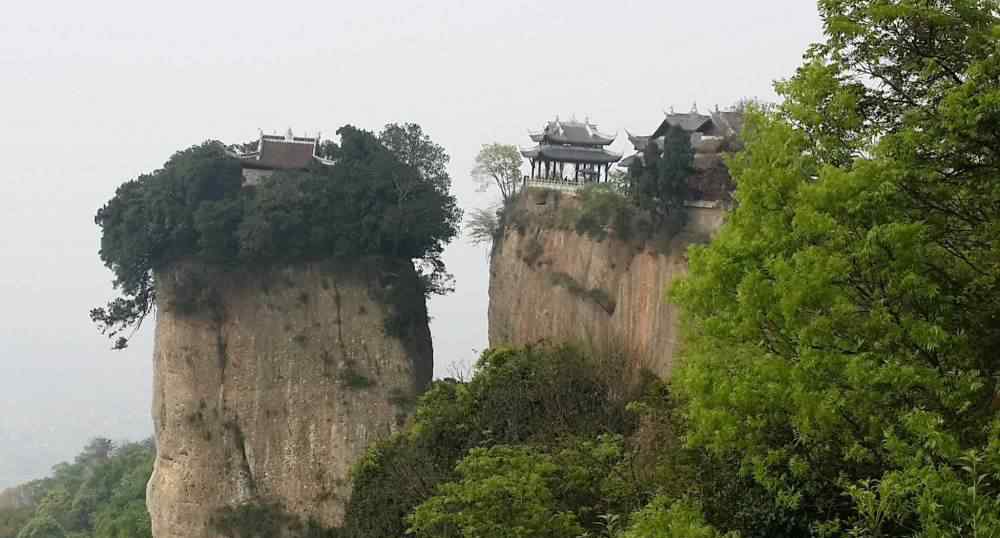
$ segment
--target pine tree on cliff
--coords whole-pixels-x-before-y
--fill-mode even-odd
[[[638,207],[650,211],[660,224],[670,215],[677,213],[688,193],[687,181],[693,172],[693,164],[694,152],[692,148],[689,134],[677,126],[671,126],[664,135],[662,149],[657,141],[651,140],[645,148],[642,159],[636,160],[629,172],[630,180],[630,193],[634,202]]]

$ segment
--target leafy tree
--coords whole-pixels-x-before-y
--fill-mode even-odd
[[[17,538],[66,538],[67,534],[61,525],[51,516],[43,516],[33,519],[18,533]]]
[[[78,538],[142,538],[151,536],[150,522],[145,503],[145,487],[152,471],[154,452],[152,442],[128,443],[118,446],[103,438],[96,438],[88,444],[73,462],[55,465],[52,477],[33,484],[41,498],[36,505],[16,512],[16,518],[9,518],[4,511],[0,511],[0,538],[43,538],[55,537]]]
[[[624,363],[596,359],[569,347],[538,346],[515,349],[499,348],[483,353],[471,382],[462,383],[452,380],[439,381],[421,398],[413,422],[406,431],[374,446],[354,470],[354,488],[345,518],[346,536],[371,538],[403,536],[407,528],[405,518],[415,507],[435,494],[437,485],[459,478],[456,465],[470,449],[504,445],[534,444],[553,445],[565,438],[593,439],[602,434],[628,434],[636,427],[635,417],[625,409],[632,392],[617,385],[623,377]]]
[[[419,125],[412,123],[400,124],[387,124],[379,134],[378,139],[381,144],[396,156],[401,162],[415,170],[418,177],[432,184],[441,192],[448,192],[451,185],[451,179],[446,169],[450,159],[443,147],[435,143],[423,131]]]
[[[1000,225],[1000,133],[994,128],[1000,118],[1000,53],[997,4],[976,0],[936,1],[822,0],[819,4],[827,41],[810,49],[806,64],[789,80],[777,85],[786,102],[774,112],[749,115],[745,152],[731,159],[739,204],[713,244],[690,251],[690,276],[672,294],[685,310],[689,351],[676,380],[687,401],[691,443],[735,459],[780,505],[808,517],[815,532],[879,536],[1000,534],[1000,422],[996,414],[1000,304]]]
[[[521,167],[523,160],[517,146],[494,143],[483,145],[476,157],[476,165],[472,171],[472,178],[479,184],[482,191],[486,190],[492,185],[497,187],[500,192],[503,204],[508,205],[514,200],[521,186],[522,178]]]
[[[461,479],[438,486],[436,495],[421,504],[408,519],[412,533],[419,537],[460,536],[467,538],[505,537],[516,538],[527,537],[575,538],[584,533],[585,525],[597,522],[596,514],[604,513],[606,494],[604,486],[623,454],[620,438],[604,438],[599,443],[571,442],[570,447],[550,453],[531,447],[499,446],[473,449],[455,467]]]

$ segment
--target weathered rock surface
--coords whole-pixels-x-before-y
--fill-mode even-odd
[[[521,197],[515,208],[520,226],[508,226],[493,253],[491,264],[489,318],[490,346],[507,344],[522,345],[542,340],[577,343],[598,351],[623,352],[637,364],[665,377],[669,375],[678,341],[678,309],[666,301],[665,292],[670,283],[687,270],[686,250],[690,244],[707,242],[723,221],[725,210],[720,204],[706,204],[702,207],[688,207],[687,225],[665,245],[638,245],[611,237],[601,241],[552,224],[559,221],[559,212],[577,201],[571,195],[552,193],[541,195],[533,192]]]
[[[423,297],[416,293],[419,302],[394,336],[387,333],[385,320],[392,310],[383,299],[392,287],[416,286],[412,265],[396,266],[394,284],[386,284],[383,271],[368,263],[332,268],[327,264],[309,264],[254,274],[226,274],[194,264],[179,265],[158,275],[153,414],[158,453],[147,493],[155,538],[194,538],[224,536],[217,528],[220,515],[228,508],[264,505],[281,507],[285,514],[329,527],[340,523],[350,491],[349,470],[369,445],[399,428],[409,413],[415,396],[429,383],[432,370],[432,350]]]

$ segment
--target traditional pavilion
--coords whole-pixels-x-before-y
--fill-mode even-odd
[[[542,131],[529,133],[536,146],[529,148],[522,148],[521,153],[531,163],[531,174],[527,182],[554,184],[561,184],[572,186],[601,181],[602,175],[607,182],[610,166],[620,160],[622,156],[605,148],[617,138],[600,132],[597,126],[587,120],[580,122],[575,120],[563,121],[558,118],[548,123]],[[570,165],[569,171],[566,165]]]
[[[290,128],[285,135],[269,135],[261,132],[256,150],[245,153],[233,153],[241,162],[244,179],[244,185],[255,185],[278,170],[306,170],[315,165],[333,165],[332,161],[323,158],[318,155],[320,137],[297,137]]]

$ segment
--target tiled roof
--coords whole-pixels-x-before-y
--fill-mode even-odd
[[[530,159],[542,157],[548,160],[563,162],[596,163],[611,163],[616,162],[623,156],[619,153],[612,152],[603,148],[550,145],[539,145],[534,147],[520,150],[523,156]]]
[[[247,168],[256,168],[284,170],[306,169],[314,161],[315,139],[303,138],[298,137],[294,138],[279,137],[270,135],[262,135],[260,143],[260,148],[258,152],[242,156],[240,160]]]
[[[667,114],[664,120],[661,124],[651,136],[651,138],[658,138],[665,135],[669,126],[676,126],[688,132],[701,132],[706,133],[712,130],[713,126],[711,117],[694,112],[687,113],[673,113]]]
[[[547,142],[555,144],[564,144],[590,146],[603,146],[612,143],[616,137],[604,134],[599,131],[596,125],[589,122],[567,121],[557,119],[548,123],[541,133],[531,133],[531,139],[535,142]]]

